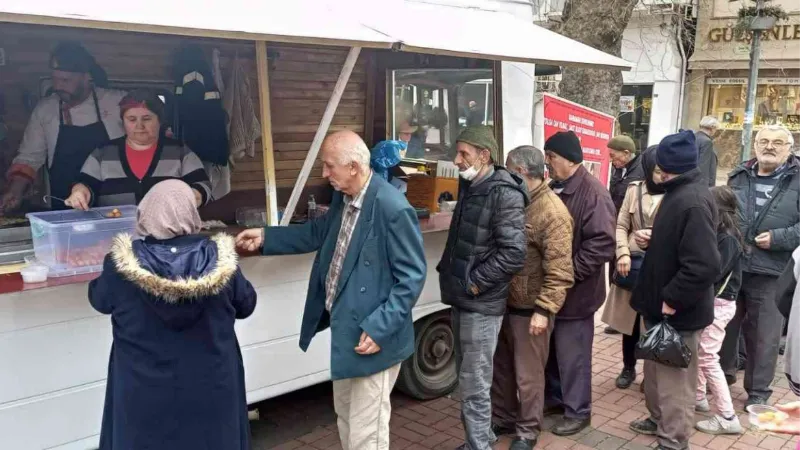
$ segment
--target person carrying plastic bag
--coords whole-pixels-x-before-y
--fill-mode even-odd
[[[659,323],[663,333],[660,343],[669,343],[668,352],[660,352],[661,360],[646,359],[644,364],[645,398],[650,417],[631,423],[630,428],[637,433],[657,436],[659,448],[681,450],[689,448],[689,440],[694,424],[694,408],[698,366],[697,352],[700,333],[714,321],[714,284],[720,271],[720,255],[716,243],[717,209],[704,177],[697,167],[698,155],[694,134],[687,130],[664,138],[657,147],[655,178],[666,191],[652,230],[641,230],[636,237],[638,247],[648,249],[631,300],[631,305],[643,318],[646,331],[645,340]],[[676,367],[672,364],[675,354],[685,358],[687,348],[689,352],[688,361]]]

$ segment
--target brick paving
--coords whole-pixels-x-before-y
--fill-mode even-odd
[[[610,336],[603,334],[604,325],[598,321],[593,352],[593,399],[592,426],[574,437],[562,438],[545,431],[540,437],[537,449],[556,450],[586,450],[590,449],[611,450],[644,450],[656,447],[655,437],[636,435],[628,429],[629,422],[647,416],[643,395],[638,391],[641,375],[629,390],[617,390],[614,384],[621,367],[620,335]],[[334,415],[332,409],[331,391],[328,383],[259,404],[261,419],[252,423],[254,450],[311,450],[340,449]],[[396,392],[393,397],[394,408],[391,423],[392,449],[424,450],[429,449],[453,450],[463,442],[463,430],[460,420],[460,405],[456,395],[425,402],[416,401]],[[798,439],[786,436],[749,430],[741,436],[711,436],[696,431],[691,438],[691,448],[695,450],[794,450]],[[771,402],[784,402],[796,399],[787,387],[780,363],[774,383],[774,392]],[[731,388],[736,410],[741,412],[746,396],[742,383],[743,373],[739,372],[739,382]],[[509,438],[502,438],[496,449],[507,450]],[[739,414],[744,427],[748,427],[747,414]],[[545,419],[545,428],[552,424],[552,419]],[[696,419],[700,421],[703,414],[698,413]]]

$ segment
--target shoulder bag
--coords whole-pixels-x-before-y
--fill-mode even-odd
[[[630,270],[627,276],[623,276],[617,272],[616,267],[614,269],[614,275],[612,280],[615,285],[626,290],[634,290],[645,256],[645,252],[637,251],[630,254],[631,264]],[[645,220],[643,212],[643,200],[642,202],[643,192],[642,183],[637,186],[638,213],[642,227],[645,227]]]

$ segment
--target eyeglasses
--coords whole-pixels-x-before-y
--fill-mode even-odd
[[[774,147],[782,147],[789,144],[787,142],[779,139],[777,140],[760,139],[756,143],[757,146],[761,148],[767,147],[770,143]]]

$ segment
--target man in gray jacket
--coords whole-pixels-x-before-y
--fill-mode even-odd
[[[789,261],[793,250],[800,245],[800,160],[790,152],[794,142],[791,134],[784,126],[773,125],[762,128],[757,134],[754,145],[756,158],[742,164],[730,174],[728,183],[737,195],[740,211],[740,227],[745,243],[742,259],[742,285],[737,302],[737,313],[727,327],[725,340],[720,354],[722,367],[728,377],[735,376],[737,351],[740,330],[744,335],[747,357],[744,386],[748,394],[746,405],[766,403],[772,393],[770,385],[774,377],[781,335],[783,319],[774,300],[778,278]]]
[[[698,131],[695,133],[698,150],[698,167],[703,174],[707,179],[710,187],[715,186],[718,163],[718,158],[713,145],[713,138],[719,127],[719,122],[717,118],[713,116],[706,116],[701,119]]]

